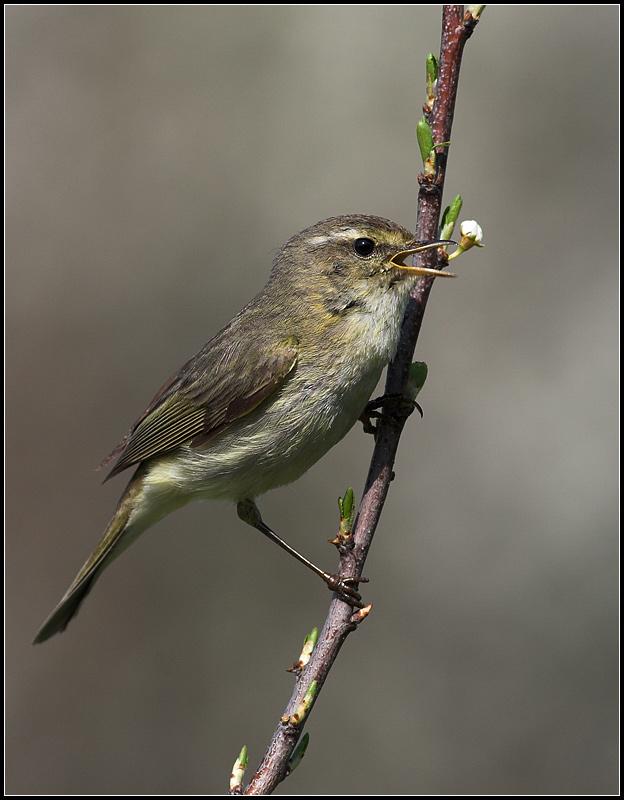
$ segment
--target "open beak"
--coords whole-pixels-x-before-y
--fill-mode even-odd
[[[453,240],[437,240],[429,243],[419,243],[398,252],[390,259],[389,264],[392,267],[412,274],[418,276],[441,277],[453,278],[457,276],[453,273],[445,272],[435,269],[416,266],[404,263],[406,259],[411,256],[432,249],[436,249],[445,245],[456,244]]]

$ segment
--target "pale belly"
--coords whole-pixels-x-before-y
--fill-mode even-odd
[[[256,497],[275,487],[295,480],[305,472],[350,430],[363,410],[380,376],[385,362],[375,360],[364,372],[340,376],[341,391],[336,391],[336,381],[329,375],[306,375],[304,371],[293,378],[273,401],[232,425],[208,443],[204,449],[195,449],[185,446],[154,462],[146,475],[147,491],[172,491],[191,498],[222,498],[236,501]]]

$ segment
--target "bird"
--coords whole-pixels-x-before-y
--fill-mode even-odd
[[[255,500],[271,489],[295,481],[346,435],[361,415],[383,371],[394,356],[410,291],[420,277],[453,277],[451,273],[413,265],[414,255],[450,243],[440,240],[422,243],[405,227],[381,217],[356,213],[324,219],[292,236],[277,253],[266,284],[258,294],[166,382],[109,457],[112,468],[106,480],[132,467],[134,471],[99,542],[33,640],[37,644],[64,630],[103,571],[146,530],[173,511],[196,499],[224,499],[235,502],[238,515],[312,570],[345,602],[361,606],[356,579],[342,578],[322,570],[280,538],[263,520]]]

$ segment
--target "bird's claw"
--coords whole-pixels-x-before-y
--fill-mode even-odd
[[[336,574],[326,577],[326,582],[329,589],[337,594],[341,600],[353,607],[360,608],[365,607],[358,589],[358,584],[368,582],[368,579],[363,577],[342,577]]]
[[[375,435],[377,431],[377,426],[372,423],[372,419],[379,420],[383,414],[378,409],[383,409],[383,413],[388,414],[391,419],[396,422],[402,424],[409,415],[416,409],[422,418],[423,414],[422,408],[416,401],[402,395],[396,394],[388,394],[368,402],[364,410],[359,418],[363,425],[364,432]]]
[[[363,432],[375,436],[377,431],[377,425],[373,423],[373,419],[378,420],[381,416],[380,412],[371,408],[371,409],[367,406],[360,416],[359,419],[363,426]]]

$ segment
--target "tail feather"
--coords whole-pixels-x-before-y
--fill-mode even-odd
[[[110,561],[125,548],[119,541],[128,533],[128,522],[141,482],[137,473],[130,482],[120,501],[115,514],[97,547],[80,570],[62,599],[46,620],[33,641],[34,645],[45,641],[55,634],[62,632],[77,613],[81,604],[97,578]]]
[[[55,634],[64,631],[70,621],[77,613],[81,604],[91,588],[96,576],[95,571],[93,574],[85,578],[82,583],[66,594],[42,626],[33,641],[33,644],[41,643],[52,637]]]

